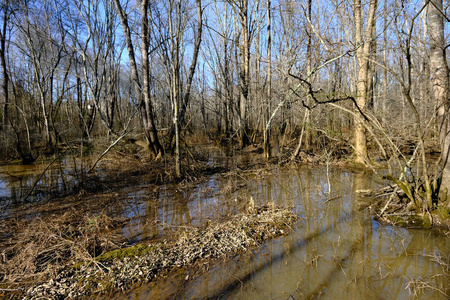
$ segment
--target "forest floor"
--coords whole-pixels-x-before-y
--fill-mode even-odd
[[[225,157],[235,162],[239,156],[254,158],[247,163],[238,166],[219,163],[224,157],[215,157],[213,147],[192,148],[183,160],[183,178],[179,180],[173,177],[173,163],[171,157],[149,161],[138,147],[125,142],[103,158],[100,165],[103,175],[101,180],[93,173],[87,176],[79,187],[70,194],[51,198],[38,204],[24,205],[12,215],[4,218],[0,224],[0,295],[10,299],[46,297],[56,299],[68,297],[80,297],[119,290],[123,291],[141,283],[151,281],[172,269],[189,266],[199,273],[206,269],[213,260],[226,259],[231,255],[256,247],[263,241],[289,232],[298,217],[288,209],[268,205],[264,207],[245,206],[239,214],[225,219],[219,218],[200,226],[179,229],[162,238],[137,243],[117,234],[131,219],[107,216],[101,209],[111,205],[123,196],[121,188],[144,183],[152,189],[168,183],[177,183],[180,189],[189,189],[214,173],[237,172],[247,169],[269,168],[274,165],[285,164],[325,164],[330,163],[348,168],[362,168],[353,164],[351,158],[344,155],[333,160],[325,153],[321,157],[303,152],[297,161],[291,161],[288,154],[275,156],[269,163],[264,162],[260,148],[249,147],[244,151],[236,151]],[[440,225],[449,230],[450,224],[443,210],[437,212],[443,216],[435,219],[433,225]],[[400,219],[384,218],[397,225],[410,226],[415,225],[407,222],[400,223]],[[383,207],[384,202],[378,201],[373,207]],[[399,198],[391,205],[399,205],[403,201]]]

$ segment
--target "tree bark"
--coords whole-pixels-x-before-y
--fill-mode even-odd
[[[203,12],[201,2],[201,0],[196,0],[197,10],[197,19],[198,17],[197,25],[197,29],[195,38],[193,55],[188,74],[185,91],[183,96],[183,100],[180,106],[179,111],[178,131],[180,131],[182,126],[185,124],[185,117],[189,103],[191,94],[192,84],[194,77],[196,69],[200,47],[202,41],[203,21]],[[173,141],[176,131],[174,125],[170,128],[169,137],[168,141],[171,141],[171,150],[175,145],[175,141]]]
[[[306,72],[308,77],[312,70],[312,28],[311,30],[312,22],[312,0],[308,0],[307,16],[308,20],[306,34],[307,32],[307,52],[306,57],[307,61],[307,65]],[[310,151],[312,144],[312,140],[310,120],[310,111],[306,108],[305,117],[304,124],[303,124],[305,135],[305,142],[304,146],[306,151]],[[307,95],[307,99],[311,97],[310,95]]]
[[[360,111],[364,112],[368,101],[368,87],[369,63],[369,59],[371,52],[371,41],[373,34],[373,28],[375,25],[375,21],[377,6],[377,0],[370,0],[367,22],[364,37],[362,32],[363,24],[361,0],[354,0],[355,41],[357,49],[358,69],[358,75],[356,89],[356,106],[357,104],[356,113]],[[355,162],[364,164],[368,161],[367,146],[367,139],[365,127],[361,120],[363,119],[359,116],[354,118],[355,128],[355,139],[354,143],[355,151]]]
[[[142,21],[141,36],[143,63],[143,72],[144,80],[143,89],[141,88],[141,84],[139,79],[134,49],[131,37],[131,33],[128,22],[128,19],[120,3],[120,0],[114,0],[115,5],[122,25],[130,61],[131,76],[133,81],[138,104],[144,128],[144,133],[149,145],[149,150],[157,157],[162,154],[163,149],[159,141],[155,124],[152,104],[150,100],[149,81],[148,40],[148,0],[142,1],[141,6]]]
[[[5,129],[6,127],[8,116],[9,93],[8,89],[9,79],[9,74],[7,69],[6,60],[6,35],[7,25],[9,20],[10,14],[10,1],[6,0],[3,6],[3,20],[2,27],[0,33],[0,59],[3,77],[2,88],[4,96],[4,102],[2,120],[2,129]]]
[[[141,4],[141,20],[142,24],[141,33],[142,68],[143,74],[143,103],[140,105],[145,136],[153,153],[157,156],[162,154],[162,147],[160,145],[154,120],[153,106],[150,97],[150,85],[149,81],[150,75],[149,50],[149,31],[148,10],[149,0],[143,0]]]
[[[231,108],[231,104],[230,106],[232,95],[232,90],[230,68],[229,57],[232,55],[229,55],[228,50],[228,8],[225,6],[224,19],[223,40],[223,48],[224,52],[223,65],[224,63],[223,72],[223,78],[224,92],[222,96],[222,104],[223,110],[222,108],[223,120],[224,124],[223,129],[226,137],[228,140],[230,133],[230,121],[229,123],[231,112],[230,114]]]
[[[238,15],[241,28],[241,42],[239,46],[240,50],[240,68],[239,72],[240,78],[240,115],[239,140],[240,148],[242,149],[249,145],[247,111],[247,105],[249,94],[249,86],[250,76],[249,72],[250,68],[250,40],[248,24],[248,0],[239,0]]]
[[[450,137],[448,130],[448,92],[449,84],[448,80],[449,74],[445,51],[444,23],[443,14],[443,0],[430,0],[428,7],[429,44],[430,52],[430,64],[431,86],[432,94],[436,103],[439,108],[437,117],[440,133],[440,138],[443,169],[441,187],[449,192],[450,186],[450,165],[448,162],[449,159]]]
[[[176,11],[178,22],[175,23],[172,16],[174,10],[173,1],[169,1],[168,22],[169,20],[169,31],[171,39],[171,87],[171,95],[173,106],[173,126],[175,129],[175,178],[181,178],[180,144],[179,108],[180,104],[180,58],[179,53],[181,34],[181,3],[178,3]]]
[[[271,37],[271,0],[266,0],[267,20],[267,90],[266,101],[263,114],[264,116],[264,127],[263,146],[264,156],[267,161],[271,157],[270,138],[270,126],[268,129],[267,125],[269,121],[270,115],[270,108],[272,92],[271,65],[271,48],[272,44]]]

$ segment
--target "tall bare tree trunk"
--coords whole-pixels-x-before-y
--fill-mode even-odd
[[[240,146],[241,149],[245,148],[249,143],[248,132],[247,105],[249,96],[250,66],[250,42],[248,18],[248,0],[239,0],[238,15],[240,21],[241,29],[241,42],[239,46],[240,50],[240,126],[239,130]]]
[[[254,75],[252,76],[252,80],[253,84],[252,91],[251,103],[248,104],[249,107],[259,108],[258,111],[259,111],[258,115],[264,116],[263,110],[264,104],[264,100],[261,101],[260,87],[261,77],[261,54],[260,50],[261,42],[261,32],[260,9],[261,0],[258,0],[256,6],[256,19],[258,20],[256,25],[255,40],[255,48],[253,56],[254,58]],[[258,131],[262,127],[264,127],[264,122],[262,118],[257,117],[257,118],[249,120],[249,127],[254,129]],[[254,139],[256,135],[252,135],[251,143],[254,143]],[[251,124],[250,121],[254,121]]]
[[[356,88],[356,105],[360,108],[355,110],[359,113],[359,110],[364,112],[369,99],[368,94],[369,59],[371,52],[371,41],[373,34],[373,28],[375,25],[375,21],[377,6],[377,0],[370,0],[367,22],[365,32],[363,37],[363,24],[361,0],[354,0],[355,41],[357,49],[358,67],[358,76]],[[355,162],[360,163],[364,163],[368,160],[367,147],[367,141],[366,130],[362,120],[362,116],[357,116],[355,119],[355,139],[354,144],[356,155]]]
[[[180,102],[180,60],[179,53],[181,34],[181,5],[178,1],[176,12],[178,21],[175,25],[173,17],[174,5],[173,1],[169,1],[168,22],[169,20],[169,31],[171,38],[171,46],[172,44],[171,53],[171,95],[173,106],[173,125],[175,129],[175,178],[181,178],[180,144],[180,128],[179,124]]]
[[[308,20],[306,29],[307,37],[307,51],[306,56],[307,64],[306,69],[307,76],[310,76],[312,69],[312,12],[312,0],[308,0],[307,15]],[[310,110],[307,109],[305,113],[305,118],[303,126],[303,130],[305,133],[305,150],[307,151],[311,150],[312,138],[311,132],[310,117]],[[310,94],[306,96],[310,99]]]
[[[0,33],[0,60],[2,71],[3,77],[2,88],[4,96],[4,103],[2,119],[2,129],[5,129],[8,117],[9,92],[8,90],[9,78],[9,74],[7,69],[6,60],[6,34],[7,26],[9,19],[10,1],[6,0],[4,4],[3,11],[4,15],[3,16],[3,20],[2,27]]]
[[[197,27],[194,45],[194,49],[192,58],[187,79],[185,86],[186,86],[182,100],[179,106],[178,119],[178,132],[180,132],[181,128],[185,123],[185,117],[189,103],[191,94],[192,84],[194,77],[197,65],[198,58],[200,47],[202,41],[203,23],[203,12],[202,7],[201,0],[196,0],[197,12]],[[171,149],[175,146],[176,141],[173,140],[176,134],[176,130],[173,125],[170,130],[168,140],[172,142]],[[180,97],[181,100],[181,94]]]
[[[388,19],[387,21],[388,15],[387,8],[388,4],[388,0],[384,0],[383,29],[383,61],[384,65],[387,65],[387,52],[388,46],[387,29]],[[382,112],[382,122],[384,126],[386,123],[387,104],[388,92],[388,71],[385,67],[383,70],[383,96],[381,112]]]
[[[270,140],[270,127],[267,126],[269,121],[270,115],[270,106],[272,93],[271,64],[271,43],[272,45],[271,36],[271,0],[266,0],[267,20],[267,89],[266,102],[264,106],[264,134],[263,138],[264,138],[263,144],[264,154],[265,159],[269,159],[271,155]]]
[[[450,137],[448,130],[448,90],[449,86],[448,79],[449,72],[445,52],[444,22],[442,13],[443,11],[443,0],[430,0],[428,7],[429,46],[430,50],[430,64],[431,86],[431,90],[437,105],[439,107],[438,114],[438,120],[440,132],[440,139],[442,150],[443,171],[441,188],[447,189],[447,194],[450,189],[450,165],[448,162],[449,159]]]
[[[145,136],[149,145],[149,149],[156,157],[162,154],[162,147],[159,141],[154,120],[153,109],[150,99],[149,78],[148,41],[148,36],[149,32],[148,27],[148,0],[143,0],[141,4],[142,30],[141,34],[142,42],[143,75],[144,79],[143,89],[141,91],[141,84],[139,79],[133,44],[132,43],[131,34],[126,13],[124,12],[119,0],[114,0],[115,5],[121,22],[129,55],[131,74],[134,83],[135,91],[143,123]]]
[[[225,7],[224,24],[223,34],[224,60],[223,79],[224,77],[224,92],[222,96],[222,106],[224,126],[223,128],[226,138],[229,138],[230,132],[230,116],[232,115],[230,110],[231,108],[230,104],[231,102],[232,92],[230,68],[229,57],[232,55],[229,55],[228,50],[228,8]]]
[[[141,106],[142,114],[142,119],[144,127],[144,132],[150,147],[154,154],[157,156],[162,154],[162,148],[159,142],[153,114],[153,106],[150,97],[150,85],[149,81],[150,76],[149,49],[149,31],[148,10],[149,0],[143,0],[141,4],[141,17],[142,27],[141,36],[143,79],[143,102]]]

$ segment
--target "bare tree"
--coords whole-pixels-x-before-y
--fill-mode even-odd
[[[189,104],[194,76],[196,71],[198,58],[200,50],[200,46],[202,41],[203,23],[203,10],[201,0],[196,0],[197,20],[197,24],[195,32],[194,47],[192,58],[186,80],[182,95],[180,95],[181,100],[179,104],[178,119],[177,117],[179,126],[178,131],[180,131],[181,127],[185,125],[185,118]],[[175,126],[176,125],[172,124],[169,134],[169,140],[171,143],[176,134]],[[172,142],[171,149],[175,144],[177,142]],[[179,32],[180,36],[183,33]]]
[[[446,189],[445,194],[450,190],[450,164],[448,164],[450,143],[450,136],[448,130],[448,114],[449,108],[448,99],[449,95],[448,91],[449,85],[449,72],[446,57],[446,45],[444,35],[444,27],[443,0],[430,0],[428,4],[428,21],[429,37],[430,59],[431,88],[433,96],[438,108],[438,119],[440,134],[440,140],[442,148],[442,160],[443,164],[442,187]]]
[[[307,8],[307,12],[306,19],[307,17],[306,28],[307,41],[306,58],[306,74],[310,74],[312,70],[313,59],[312,54],[312,34],[313,36],[312,27],[312,0],[308,0]],[[308,151],[311,149],[312,138],[311,135],[310,114],[310,110],[306,109],[305,113],[305,117],[304,124],[302,129],[305,133],[305,150]]]
[[[130,63],[131,75],[133,79],[136,96],[144,128],[144,133],[151,152],[157,157],[161,155],[163,150],[158,138],[157,130],[154,119],[153,105],[150,100],[149,88],[144,86],[148,84],[150,67],[148,57],[149,46],[148,37],[148,7],[149,1],[146,0],[141,2],[140,10],[141,16],[141,42],[143,61],[143,80],[144,84],[141,83],[137,66],[133,42],[127,15],[123,9],[120,0],[115,0],[114,2],[121,22],[127,47]]]
[[[2,70],[3,78],[2,85],[2,89],[4,97],[4,102],[2,120],[2,128],[5,129],[8,116],[9,94],[9,72],[7,66],[6,60],[7,48],[8,32],[8,28],[13,10],[12,5],[10,0],[5,0],[0,6],[0,11],[2,14],[2,21],[0,31],[0,61]]]
[[[43,121],[45,142],[48,150],[53,150],[57,138],[51,126],[52,122],[51,118],[54,102],[55,90],[53,86],[56,74],[66,54],[64,45],[67,34],[61,27],[60,18],[54,16],[51,11],[53,3],[46,1],[40,5],[33,7],[26,5],[21,5],[21,16],[17,23],[24,41],[21,50],[29,59],[33,69],[34,81],[38,96]]]
[[[372,44],[371,42],[376,20],[376,14],[378,2],[377,0],[370,0],[370,1],[366,26],[363,36],[363,18],[362,14],[363,8],[360,0],[354,0],[354,6],[355,38],[355,42],[357,47],[358,69],[358,76],[356,88],[356,105],[358,106],[358,110],[364,111],[368,102],[369,96],[368,92],[369,86],[369,82],[368,78],[369,74],[369,57],[371,56]],[[356,157],[355,161],[359,163],[365,163],[368,161],[367,148],[367,140],[365,127],[362,123],[361,118],[355,118],[355,145]]]
[[[271,155],[270,142],[270,126],[268,129],[267,126],[270,116],[270,106],[272,94],[272,64],[271,59],[272,61],[272,56],[271,51],[272,53],[271,45],[272,47],[271,26],[272,19],[271,10],[271,0],[267,0],[266,3],[267,25],[267,83],[267,87],[266,102],[264,106],[264,112],[263,110],[264,119],[263,142],[264,155],[266,159],[269,159]]]
[[[78,35],[72,39],[77,46],[77,51],[81,57],[81,64],[83,68],[83,77],[87,88],[90,93],[90,105],[94,107],[109,134],[116,134],[113,127],[114,121],[114,108],[116,99],[112,87],[114,74],[117,70],[115,62],[120,59],[122,48],[115,49],[115,30],[117,23],[116,17],[114,15],[114,5],[110,1],[96,0],[89,0],[91,1],[79,2],[74,1],[74,5],[84,23],[87,30],[87,38],[83,38]],[[67,17],[71,22],[71,28],[72,32],[79,34],[77,28],[79,21],[69,14]],[[88,118],[87,134],[91,132],[95,115]],[[104,14],[99,13],[100,9],[104,11]]]
[[[168,11],[169,34],[171,42],[170,61],[171,59],[171,77],[169,81],[171,85],[170,92],[171,101],[173,106],[173,125],[175,129],[175,177],[180,179],[181,175],[180,146],[180,131],[179,122],[180,100],[181,93],[180,92],[180,53],[182,28],[181,13],[181,2],[176,3],[172,0],[169,0]]]
[[[229,23],[229,18],[228,7],[226,6],[224,7],[225,11],[224,18],[222,29],[223,53],[223,63],[222,72],[223,82],[222,109],[224,128],[225,137],[228,139],[232,125],[231,119],[232,115],[233,96],[232,87],[232,76],[230,68],[230,59],[231,55],[229,49],[229,40],[230,38],[228,34],[230,26]]]
[[[238,1],[228,1],[233,7],[239,21],[240,29],[239,56],[240,61],[239,66],[240,101],[239,106],[239,144],[241,149],[245,148],[249,144],[247,107],[249,98],[250,78],[250,53],[251,39],[249,25],[249,0],[240,0]]]

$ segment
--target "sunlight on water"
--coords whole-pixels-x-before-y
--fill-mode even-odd
[[[413,296],[423,299],[448,299],[442,292],[450,285],[449,276],[441,276],[446,270],[437,262],[437,255],[442,255],[447,261],[450,253],[450,243],[448,237],[436,231],[397,228],[383,225],[373,220],[356,194],[357,190],[375,188],[381,185],[369,172],[357,174],[334,168],[330,175],[330,188],[327,183],[327,175],[324,168],[302,168],[297,170],[282,168],[269,172],[258,172],[245,175],[246,186],[226,196],[232,199],[241,199],[252,196],[258,206],[273,200],[277,205],[292,207],[302,218],[292,234],[265,243],[251,255],[243,254],[215,267],[196,279],[185,281],[187,270],[156,286],[144,286],[128,295],[129,298],[150,299],[173,297],[184,299],[201,298],[246,299],[408,299]],[[187,208],[192,224],[199,218],[200,207],[210,205],[210,216],[223,209],[218,204],[227,202],[226,197],[213,194],[209,204],[208,196],[198,198],[200,190],[188,196]],[[219,190],[222,184],[218,178],[214,184],[208,183],[211,188]],[[186,217],[183,222],[190,225]],[[427,286],[434,288],[422,289]]]
[[[12,165],[4,165],[0,166],[0,217],[6,216],[14,211],[14,207],[26,203],[36,203],[45,199],[49,196],[57,197],[72,193],[80,188],[80,184],[87,176],[87,167],[92,159],[91,157],[83,158],[66,157],[62,159],[51,162],[39,163],[37,162],[32,165],[22,165],[18,164]],[[100,171],[96,176],[102,176]]]

